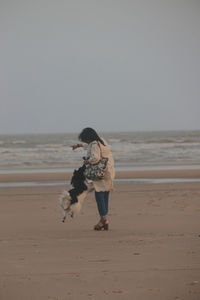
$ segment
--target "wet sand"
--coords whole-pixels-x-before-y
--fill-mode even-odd
[[[173,169],[169,170],[144,170],[116,171],[116,179],[126,179],[149,178],[200,178],[200,169]],[[72,172],[50,172],[46,171],[41,173],[16,173],[0,174],[0,183],[7,182],[24,182],[35,181],[39,182],[44,181],[59,181],[70,180],[71,176],[72,176]]]
[[[34,187],[0,187],[0,201],[1,205],[0,216],[0,300],[45,300],[104,299],[169,300],[173,299],[190,300],[200,300],[200,184],[196,182],[191,183],[139,184],[117,184],[110,197],[110,230],[106,232],[93,232],[93,225],[99,220],[93,193],[89,195],[84,204],[81,214],[76,219],[67,219],[65,223],[61,222],[62,212],[58,204],[58,197],[63,188],[62,186]],[[118,173],[116,178],[156,178],[160,176],[199,178],[199,170],[186,170],[177,171],[138,171],[144,173]],[[16,175],[8,174],[9,178],[1,177],[0,182],[33,180],[40,181],[69,179],[72,174],[33,174],[29,175],[23,174]]]

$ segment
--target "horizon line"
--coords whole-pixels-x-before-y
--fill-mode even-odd
[[[98,132],[103,133],[128,133],[135,132],[133,133],[144,132],[185,132],[200,131],[200,129],[165,129],[162,129],[158,130],[98,130]],[[58,132],[30,132],[6,133],[0,133],[1,136],[10,135],[43,135],[63,134],[79,134],[79,131],[62,131]]]

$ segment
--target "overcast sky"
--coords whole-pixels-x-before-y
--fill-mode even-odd
[[[0,66],[0,133],[79,132],[83,127],[90,126],[100,131],[153,130],[200,129],[200,0],[34,0],[0,0],[0,41],[1,45]]]

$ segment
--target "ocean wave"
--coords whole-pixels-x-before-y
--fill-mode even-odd
[[[15,140],[17,141],[12,141],[12,144],[26,144],[27,142],[23,140]]]
[[[109,133],[105,138],[111,146],[112,153],[115,161],[115,165],[120,167],[127,166],[151,165],[185,163],[200,164],[200,131],[198,132],[172,132],[166,133],[159,132],[147,133]],[[24,135],[17,138],[14,136],[0,136],[0,169],[6,168],[10,169],[25,168],[44,168],[58,167],[73,168],[82,165],[82,157],[86,153],[82,148],[72,151],[71,145],[77,143],[76,136],[68,134],[64,135],[54,134],[52,135]]]
[[[48,144],[39,144],[34,147],[41,148],[45,148],[43,149],[50,148],[59,148],[65,146],[62,144],[50,144],[46,143]]]
[[[113,138],[109,138],[108,141],[110,143],[119,143],[123,141],[121,139]]]

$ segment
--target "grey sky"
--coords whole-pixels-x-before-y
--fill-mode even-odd
[[[1,45],[0,66],[0,133],[59,132],[79,131],[86,126],[91,126],[102,131],[194,129],[200,129],[200,0],[194,0],[79,0],[0,0],[0,39]]]

